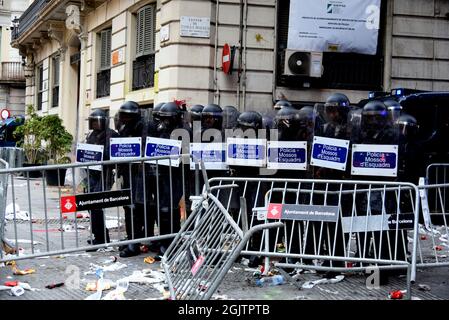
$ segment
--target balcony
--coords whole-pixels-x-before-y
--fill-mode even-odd
[[[18,25],[15,26],[12,31],[12,41],[16,40],[35,23],[38,18],[40,13],[43,9],[51,0],[35,0],[21,16],[18,20]]]
[[[1,82],[25,82],[25,75],[23,67],[21,62],[2,62],[1,65]]]

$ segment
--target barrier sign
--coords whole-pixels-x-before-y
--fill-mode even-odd
[[[352,148],[352,169],[351,171],[353,175],[381,176],[397,177],[398,152],[398,145],[370,145],[354,144]]]
[[[338,206],[331,206],[309,205],[287,204],[274,204],[270,203],[268,207],[267,219],[297,220],[306,221],[336,222],[337,222],[338,218],[339,210]]]
[[[329,138],[316,136],[314,140],[312,148],[311,165],[316,166],[338,170],[344,171],[346,170],[347,158],[349,147],[350,141],[346,140]]]
[[[102,161],[103,159],[104,146],[102,145],[88,144],[83,143],[79,143],[77,144],[76,155],[76,163],[93,162]],[[101,171],[101,165],[96,165],[98,166],[89,166],[89,168],[87,169],[93,170],[97,170]]]
[[[127,138],[110,138],[110,156],[111,160],[141,158],[141,137],[131,137]]]
[[[342,228],[344,233],[348,233],[367,232],[374,231],[403,230],[412,230],[414,227],[414,214],[410,213],[411,214],[387,215],[356,216],[350,217],[342,217]]]
[[[269,141],[267,144],[267,169],[287,169],[306,170],[307,164],[307,143],[300,141]]]
[[[146,149],[145,156],[148,157],[171,156],[178,156],[181,154],[182,141],[178,140],[166,139],[161,138],[147,137],[146,142]],[[159,160],[158,161],[154,160],[148,161],[148,163],[158,164],[166,166],[179,167],[180,159],[179,157],[178,158]]]
[[[68,213],[94,209],[98,209],[131,205],[131,192],[128,188],[128,190],[121,190],[115,191],[101,192],[82,194],[74,196],[67,196],[61,197],[60,201],[61,213]]]
[[[226,144],[220,143],[190,143],[190,154],[198,159],[202,159],[206,170],[227,170],[228,166],[226,163]],[[192,160],[190,163],[190,169],[195,170],[195,164]]]
[[[227,165],[262,167],[266,165],[266,139],[258,139],[236,138],[228,138],[226,152],[227,150],[226,158]]]

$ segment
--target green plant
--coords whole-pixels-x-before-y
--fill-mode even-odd
[[[17,142],[17,146],[22,147],[24,151],[26,158],[29,164],[42,164],[45,160],[44,155],[45,151],[42,145],[42,139],[41,135],[42,129],[42,118],[36,114],[34,110],[33,105],[27,105],[27,118],[24,124],[17,127],[14,131],[13,135]]]
[[[56,115],[47,115],[41,118],[41,137],[45,142],[45,146],[47,161],[48,164],[53,163],[53,164],[66,163],[70,163],[70,158],[67,157],[67,155],[71,150],[72,145],[73,137],[65,128],[63,124],[61,119]]]
[[[60,118],[56,115],[50,115],[40,116],[36,114],[32,105],[27,106],[27,118],[24,125],[18,127],[14,132],[14,137],[18,140],[17,145],[23,148],[27,159],[28,163],[33,164],[41,164],[46,163],[51,164],[70,163],[70,158],[66,156],[71,150],[73,138],[71,134],[66,130]]]

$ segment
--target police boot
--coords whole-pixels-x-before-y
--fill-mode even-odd
[[[125,249],[121,251],[120,250],[119,256],[123,258],[125,258],[139,255],[140,253],[140,244],[136,243],[138,244],[131,244],[127,245]]]

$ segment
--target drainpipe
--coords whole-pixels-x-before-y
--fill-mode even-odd
[[[214,63],[214,92],[215,90],[214,97],[214,103],[219,105],[220,99],[220,94],[218,82],[217,61],[218,63],[218,28],[219,10],[220,0],[216,0],[216,4],[215,31],[215,44],[214,48],[215,52]]]
[[[246,108],[246,84],[247,78],[246,74],[247,68],[247,28],[248,8],[248,0],[245,0],[244,7],[244,39],[243,60],[243,110],[247,109]]]
[[[241,77],[243,49],[243,0],[240,0],[240,10],[239,31],[239,52],[238,69],[237,94],[237,108],[240,112],[240,95]]]
[[[278,22],[278,10],[279,10],[278,6],[278,1],[276,1],[275,4],[275,8],[274,25],[275,29],[274,36],[274,40],[273,65],[274,71],[273,69],[272,88],[272,96],[273,106],[276,102],[276,89],[277,69],[277,62],[278,46],[277,42]]]

